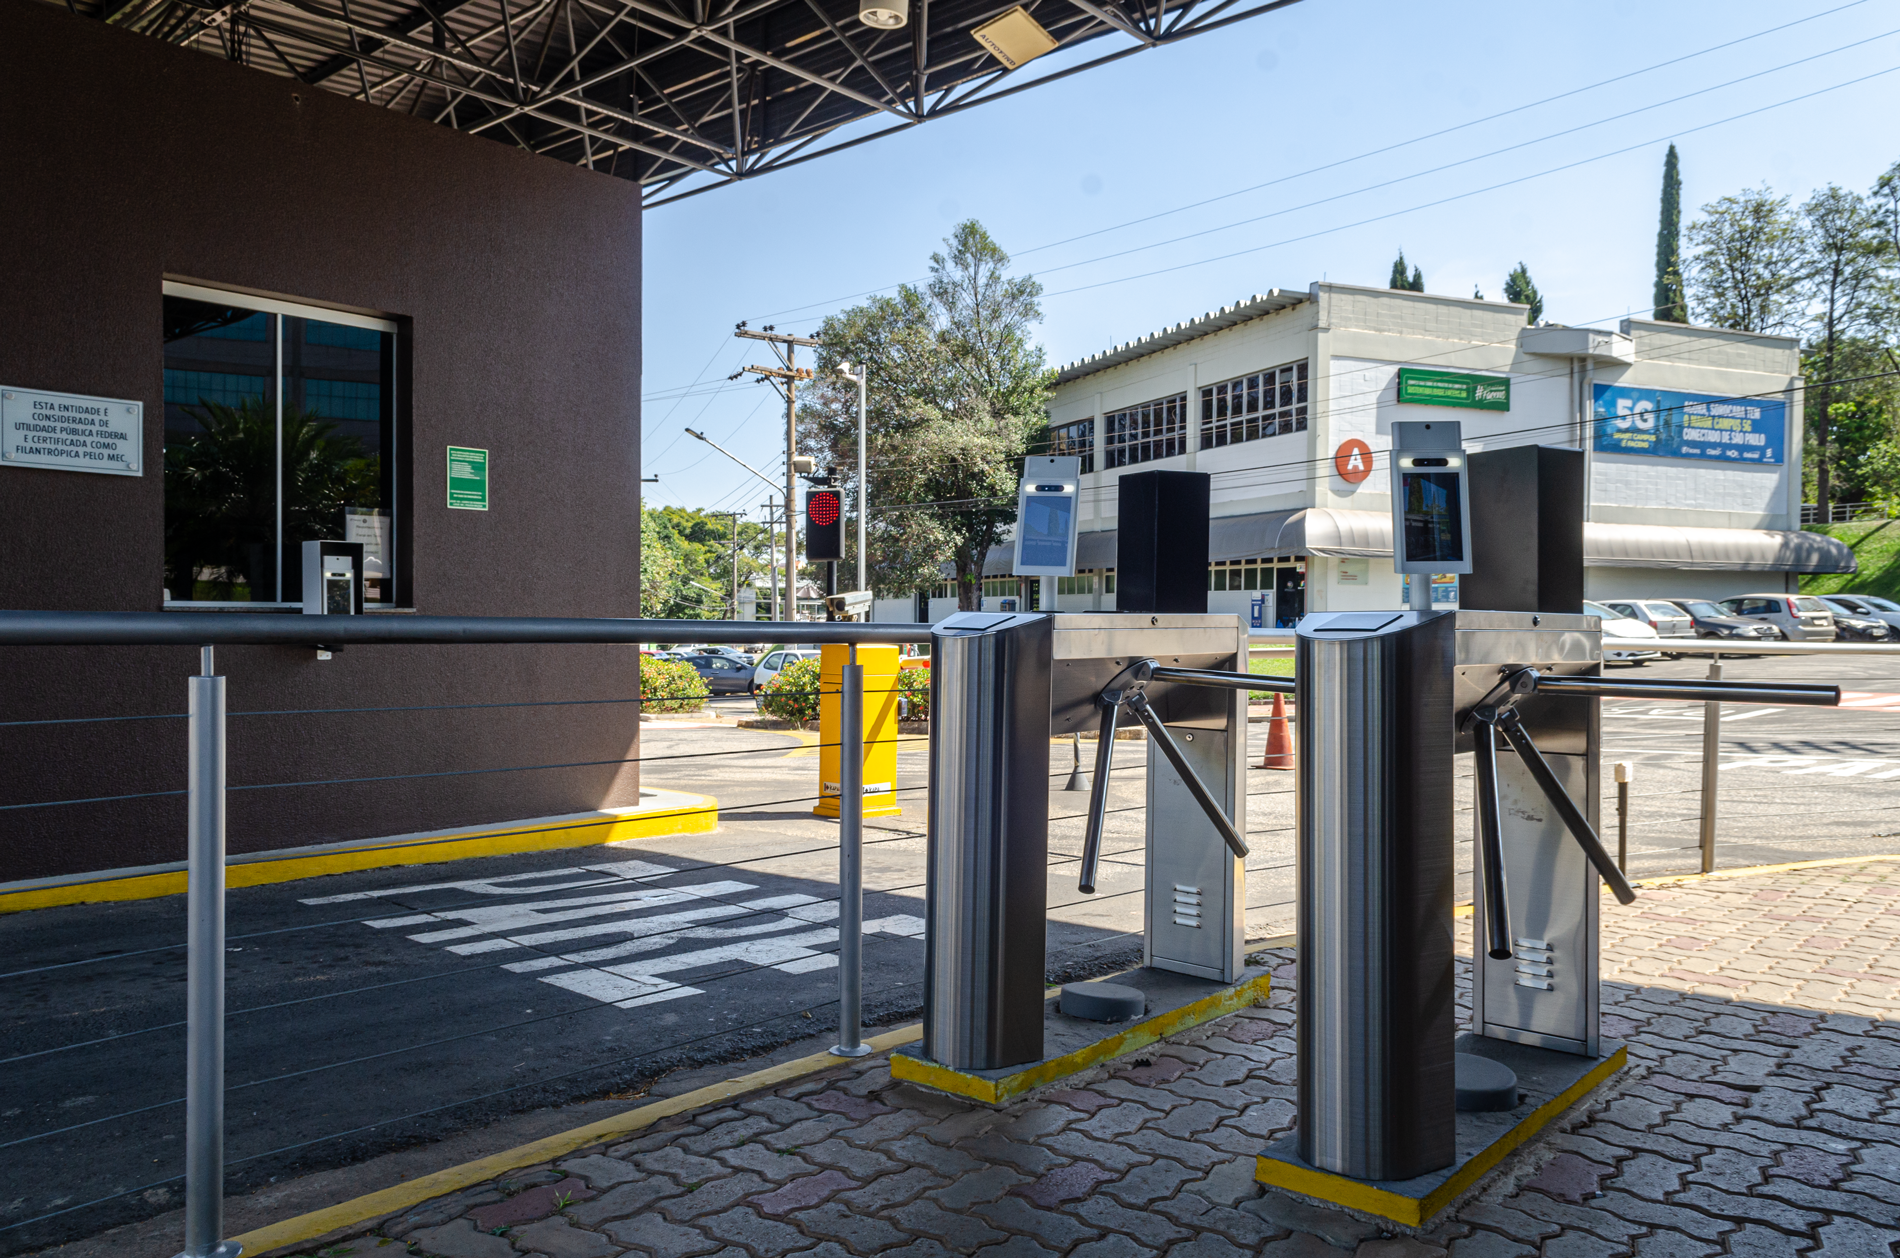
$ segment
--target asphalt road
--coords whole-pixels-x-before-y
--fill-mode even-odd
[[[227,1112],[230,1191],[416,1144],[523,1110],[601,1095],[637,1095],[665,1070],[739,1057],[812,1033],[836,1016],[836,823],[812,817],[818,756],[791,735],[655,721],[642,738],[646,784],[717,795],[723,824],[716,835],[350,874],[229,894]],[[171,899],[47,910],[0,918],[0,1045],[0,1252],[19,1253],[178,1207],[182,1172],[184,901]],[[1900,800],[1900,667],[1887,660],[1762,659],[1727,662],[1727,676],[1836,681],[1865,697],[1850,711],[1726,708],[1717,858],[1729,866],[1891,850]],[[1131,963],[1141,927],[1145,743],[1119,743],[1100,892],[1079,896],[1074,879],[1087,794],[1065,792],[1070,748],[1051,746],[1050,973],[1066,977]],[[869,1021],[913,1017],[921,998],[924,741],[899,749],[900,814],[867,823],[865,986]],[[1616,701],[1605,706],[1606,758],[1636,765],[1629,830],[1632,875],[1695,869],[1702,705]],[[1248,937],[1258,940],[1293,929],[1293,773],[1253,770],[1249,782]],[[1619,676],[1702,676],[1707,663],[1689,660],[1616,670]],[[1614,843],[1615,791],[1605,770],[1604,831]],[[1253,724],[1250,763],[1259,764],[1266,726]],[[1469,766],[1461,767],[1460,800],[1469,809]]]

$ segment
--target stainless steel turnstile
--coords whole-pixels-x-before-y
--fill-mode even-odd
[[[1144,964],[1222,982],[1236,982],[1244,966],[1245,687],[1272,688],[1274,680],[1245,678],[1247,638],[1238,617],[1207,615],[1064,615],[961,613],[933,629],[932,707],[924,1056],[958,1070],[994,1070],[1042,1058],[1050,737],[1084,729],[1101,731],[1081,885],[1093,889],[1116,726],[1125,714],[1149,731]]]

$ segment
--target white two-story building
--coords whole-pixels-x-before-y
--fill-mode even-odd
[[[1051,406],[1052,453],[1081,455],[1084,474],[1077,576],[1058,580],[1058,610],[1113,610],[1117,481],[1124,472],[1182,468],[1211,474],[1209,610],[1245,614],[1260,628],[1285,627],[1307,611],[1400,606],[1404,591],[1392,569],[1388,453],[1393,421],[1459,419],[1469,450],[1542,443],[1586,450],[1586,590],[1591,598],[1649,595],[1715,597],[1796,587],[1800,573],[1853,571],[1852,553],[1829,537],[1800,531],[1801,383],[1797,342],[1792,338],[1631,319],[1616,331],[1527,324],[1524,305],[1318,282],[1305,291],[1277,290],[1141,337],[1061,368]],[[985,566],[985,607],[1040,605],[1036,583],[1011,577],[1009,548],[997,548]],[[947,585],[928,604],[933,621],[956,607]],[[1434,601],[1455,601],[1455,585],[1440,584]]]

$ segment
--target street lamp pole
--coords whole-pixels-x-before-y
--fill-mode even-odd
[[[868,510],[868,489],[866,459],[866,395],[868,368],[860,363],[854,375],[849,362],[839,364],[841,373],[846,379],[855,381],[858,387],[857,462],[858,504],[856,546],[857,568],[857,590],[867,590],[866,525]]]

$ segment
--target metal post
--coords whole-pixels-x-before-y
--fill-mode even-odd
[[[785,381],[787,435],[786,439],[785,488],[785,559],[787,598],[787,620],[796,620],[797,557],[794,513],[797,496],[795,459],[796,455],[796,376],[787,373]],[[795,346],[787,345],[785,362],[789,373],[795,372]]]
[[[1711,873],[1715,866],[1715,847],[1719,761],[1720,719],[1721,703],[1712,701],[1705,703],[1702,756],[1700,843],[1700,866],[1703,873]],[[1720,655],[1711,658],[1707,676],[1712,682],[1722,678]]]
[[[1627,871],[1627,827],[1629,787],[1632,776],[1632,766],[1626,762],[1616,762],[1614,766],[1614,778],[1617,786],[1618,846],[1617,863],[1619,870]]]
[[[857,662],[857,650],[854,644],[842,673],[839,763],[840,903],[839,913],[840,1041],[830,1052],[843,1057],[861,1057],[873,1051],[861,1041],[862,934],[863,930],[862,857],[864,734],[863,705],[863,666]]]
[[[202,647],[201,675],[190,678],[188,701],[188,940],[185,1248],[177,1258],[235,1258],[241,1247],[222,1239],[224,1095],[224,905],[226,744],[225,739],[225,679],[214,675],[214,648]]]
[[[858,366],[857,379],[859,392],[857,462],[858,504],[857,537],[857,590],[868,590],[866,546],[866,525],[869,501],[866,462],[866,394],[868,367],[861,362]]]
[[[779,603],[778,565],[776,542],[776,504],[774,496],[769,495],[765,509],[767,517],[768,541],[767,550],[770,557],[771,583],[771,609],[770,619],[775,620],[786,619],[780,614]]]

